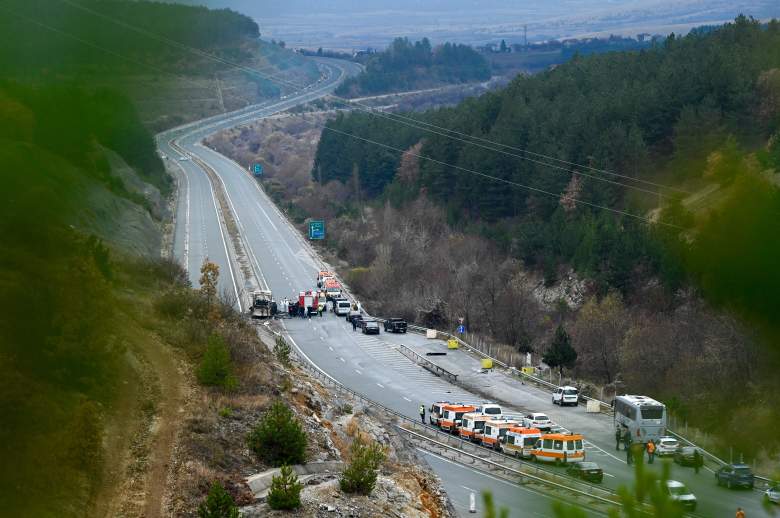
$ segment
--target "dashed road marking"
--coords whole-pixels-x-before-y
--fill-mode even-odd
[[[344,363],[346,363],[345,359],[343,357],[339,357],[339,360],[343,362]]]
[[[375,384],[381,388],[385,388],[382,384],[378,383]]]
[[[362,372],[359,370],[358,369],[354,369],[357,374],[362,375]]]

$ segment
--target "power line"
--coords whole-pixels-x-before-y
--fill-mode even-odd
[[[458,170],[503,183],[554,197],[558,199],[568,199],[574,202],[619,214],[650,223],[655,223],[648,218],[625,211],[564,195],[558,194],[528,185],[494,176],[471,169],[441,161],[427,156],[406,151],[386,144],[332,128],[323,123],[323,129],[337,133],[401,153],[407,152],[413,156]],[[124,23],[80,5],[74,4],[68,0],[59,0],[62,2],[87,11],[132,30],[164,42],[168,40],[171,44],[183,49],[224,63],[230,66],[262,75],[254,69],[233,63],[208,53],[168,39]],[[658,221],[658,224],[680,229],[682,227]],[[284,80],[272,79],[281,83],[290,83],[300,88],[301,86]],[[550,167],[556,167],[549,164],[543,163],[541,164]],[[116,55],[117,53],[103,49],[110,53]],[[80,41],[82,39],[73,37]],[[173,75],[169,72],[163,72]]]
[[[348,100],[332,94],[327,95],[333,99],[349,106],[358,105],[362,111],[381,118],[488,150],[523,160],[555,170],[575,174],[614,185],[636,190],[657,196],[666,197],[663,193],[586,173],[506,151],[503,148],[537,157],[596,172],[600,172],[615,177],[625,179],[643,184],[690,194],[691,193],[682,189],[624,175],[597,168],[568,161],[554,157],[471,135],[399,114],[391,114],[360,103]],[[59,1],[97,16],[162,42],[168,43],[182,49],[246,72],[259,75],[264,78],[295,89],[303,89],[305,85],[263,74],[256,69],[242,65],[201,50],[126,23],[100,12],[68,0]]]

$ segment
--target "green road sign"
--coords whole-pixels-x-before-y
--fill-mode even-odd
[[[315,220],[309,222],[309,240],[323,240],[325,237],[325,222],[322,220]]]

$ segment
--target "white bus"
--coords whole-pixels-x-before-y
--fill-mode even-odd
[[[666,435],[667,415],[665,405],[649,397],[638,395],[624,395],[615,397],[614,418],[616,428],[620,428],[622,433],[627,428],[633,441],[646,443],[652,439],[656,444],[662,436]]]

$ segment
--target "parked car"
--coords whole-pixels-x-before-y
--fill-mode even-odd
[[[682,466],[695,466],[697,458],[695,454],[697,448],[690,446],[680,446],[675,452],[673,458],[674,462]],[[699,466],[703,466],[703,456],[700,451],[698,458]]]
[[[595,462],[583,461],[568,463],[566,470],[569,475],[588,481],[596,483],[601,483],[603,479],[603,471]]]
[[[407,323],[404,319],[400,318],[391,318],[384,321],[384,328],[385,332],[402,333],[407,333]]]
[[[570,405],[577,406],[579,396],[577,388],[570,386],[563,386],[555,389],[552,395],[552,403],[562,406]]]
[[[694,494],[681,482],[673,480],[666,480],[663,484],[670,499],[680,504],[685,509],[688,511],[695,511],[697,504],[697,500]]]
[[[744,487],[752,489],[754,486],[754,476],[749,466],[744,464],[731,464],[721,467],[715,474],[716,480],[718,485],[725,485],[730,489],[736,487]]]
[[[670,456],[675,454],[680,445],[678,440],[673,437],[663,436],[658,441],[656,445],[656,449],[655,454],[660,457],[665,456]]]
[[[528,413],[523,418],[523,426],[527,428],[536,428],[542,431],[549,432],[553,425],[552,421],[549,418],[546,414],[538,413]]]
[[[376,320],[372,319],[361,319],[359,323],[363,334],[380,334],[380,328],[379,324]]]
[[[353,310],[347,314],[346,319],[350,324],[354,321],[359,325],[360,320],[362,320],[362,315],[359,311]]]
[[[764,496],[766,501],[772,503],[776,504],[780,504],[780,486],[772,486],[765,491]]]

